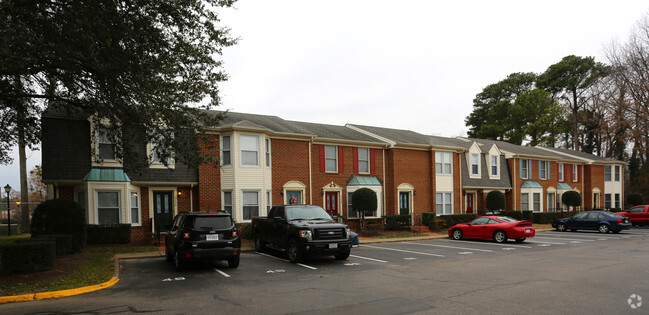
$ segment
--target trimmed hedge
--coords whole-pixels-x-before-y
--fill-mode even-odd
[[[54,240],[50,241],[44,241],[18,242],[11,244],[4,245],[1,250],[2,252],[2,264],[4,269],[16,272],[25,272],[49,270],[53,269],[56,255],[56,246]]]
[[[72,247],[73,252],[81,252],[86,243],[86,228],[85,211],[81,209],[77,202],[66,199],[52,199],[39,204],[34,210],[30,227],[32,236],[60,234],[69,234],[73,236]]]
[[[545,212],[541,213],[533,213],[533,218],[532,222],[538,224],[551,224],[554,220],[562,218],[562,213],[560,212]]]
[[[434,212],[427,212],[422,214],[422,225],[431,226],[431,224],[434,224],[434,222],[436,219],[436,213]]]
[[[131,224],[117,224],[95,225],[87,225],[87,244],[125,244],[130,243],[131,239]]]
[[[477,218],[477,214],[455,214],[451,215],[442,215],[441,217],[446,223],[446,228],[449,228],[457,224],[464,223],[466,223],[476,218]]]
[[[20,225],[18,224],[12,223],[11,226],[11,235],[16,235],[20,234],[19,231]],[[7,224],[1,224],[0,227],[0,235],[4,236],[8,235],[8,228]]]
[[[56,235],[47,235],[33,236],[32,238],[24,239],[19,239],[15,240],[15,243],[24,243],[28,242],[30,243],[47,241],[51,241],[55,242],[56,256],[60,256],[72,253],[72,235],[60,234]]]
[[[385,229],[388,230],[397,230],[406,229],[409,225],[410,227],[410,220],[411,216],[409,215],[387,215],[382,217],[385,221]]]

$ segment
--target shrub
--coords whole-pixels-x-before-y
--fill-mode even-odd
[[[96,225],[87,225],[87,244],[126,244],[130,243],[131,239],[131,224],[116,224]]]
[[[253,239],[252,223],[237,223],[236,225],[238,230],[239,236],[242,239]]]
[[[434,212],[427,212],[422,214],[422,225],[431,226],[431,224],[435,224],[436,217],[436,213]]]
[[[441,218],[443,218],[446,223],[446,228],[450,228],[450,227],[460,223],[465,223],[470,221],[476,218],[478,216],[475,214],[455,214],[451,215],[442,215]]]
[[[446,226],[446,221],[442,219],[438,219],[440,220],[431,220],[428,226],[432,230],[437,230],[444,229]]]
[[[560,219],[562,214],[559,212],[548,212],[544,213],[533,213],[532,222],[538,224],[551,224],[554,220],[559,219]]]
[[[377,209],[377,196],[376,192],[368,188],[361,188],[353,192],[352,197],[352,208],[357,211],[360,216],[360,224],[361,230],[365,230],[365,217],[367,214],[375,212]]]
[[[385,229],[388,230],[397,230],[406,229],[409,225],[410,227],[410,220],[411,216],[409,215],[387,215],[383,217],[385,221]]]
[[[2,264],[4,269],[16,272],[25,272],[49,270],[53,269],[56,254],[56,246],[54,241],[34,241],[30,242],[19,242],[12,244],[7,244],[2,247]]]
[[[21,225],[12,223],[11,226],[11,235],[18,235],[20,231],[20,226]],[[4,225],[0,225],[0,235],[6,236],[7,234],[8,236],[8,225],[6,224],[2,224]]]
[[[34,236],[60,234],[67,234],[72,235],[72,248],[73,252],[81,252],[86,242],[86,234],[85,213],[75,201],[64,199],[52,199],[44,202],[37,206],[34,211],[31,224],[31,234]]]
[[[574,191],[568,191],[562,194],[562,203],[567,206],[570,207],[577,207],[581,205],[581,196],[578,192]]]
[[[644,203],[642,194],[636,193],[632,193],[627,196],[627,202],[630,207],[636,206],[637,205],[641,205]]]
[[[487,194],[486,199],[486,207],[488,211],[495,211],[500,210],[505,208],[505,197],[503,193],[499,191],[492,191]]]
[[[56,256],[59,256],[69,254],[72,252],[72,235],[60,234],[58,235],[49,235],[33,236],[32,238],[20,239],[15,240],[15,243],[23,243],[27,242],[31,243],[38,242],[55,242],[55,248]]]

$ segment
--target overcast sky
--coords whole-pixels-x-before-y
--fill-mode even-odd
[[[567,55],[594,56],[597,61],[606,62],[603,49],[614,40],[626,41],[631,29],[649,9],[647,0],[591,1],[412,1],[348,0],[344,1],[278,0],[239,0],[233,7],[221,13],[222,24],[231,28],[231,35],[241,38],[238,45],[223,50],[224,69],[229,75],[229,81],[221,84],[222,109],[254,114],[275,115],[285,119],[340,125],[350,123],[413,130],[423,134],[446,136],[466,135],[465,117],[472,111],[472,99],[487,85],[498,82],[513,72],[542,72]],[[20,188],[17,158],[13,166],[0,166],[0,184]],[[40,150],[29,154],[28,169],[40,163]]]

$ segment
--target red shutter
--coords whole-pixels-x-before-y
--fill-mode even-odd
[[[370,157],[369,155],[370,163],[370,172],[371,174],[375,174],[376,172],[375,159],[376,149],[370,149]]]
[[[342,146],[338,146],[338,171],[339,173],[343,173],[344,171],[344,155],[343,148]]]
[[[325,172],[325,146],[323,145],[321,145],[319,150],[320,152],[320,170],[321,172]]]
[[[353,149],[353,170],[354,174],[358,174],[359,172],[359,168],[358,153],[358,149],[359,148],[355,147]]]

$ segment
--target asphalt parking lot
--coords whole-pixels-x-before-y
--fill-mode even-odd
[[[505,244],[470,240],[457,241],[446,239],[374,244],[365,244],[353,249],[349,260],[341,261],[329,257],[308,260],[301,264],[291,264],[281,252],[265,253],[243,252],[240,268],[230,269],[225,261],[214,264],[197,264],[188,270],[177,272],[163,257],[122,261],[121,280],[113,287],[92,293],[62,299],[0,305],[0,313],[122,313],[145,312],[180,313],[300,313],[319,314],[472,313],[491,314],[514,313],[645,313],[649,306],[637,305],[638,300],[630,300],[634,295],[649,298],[649,270],[646,266],[649,259],[649,228],[636,228],[617,234],[601,234],[597,232],[543,232],[521,244],[512,241]],[[642,311],[632,309],[631,304],[641,307]]]

